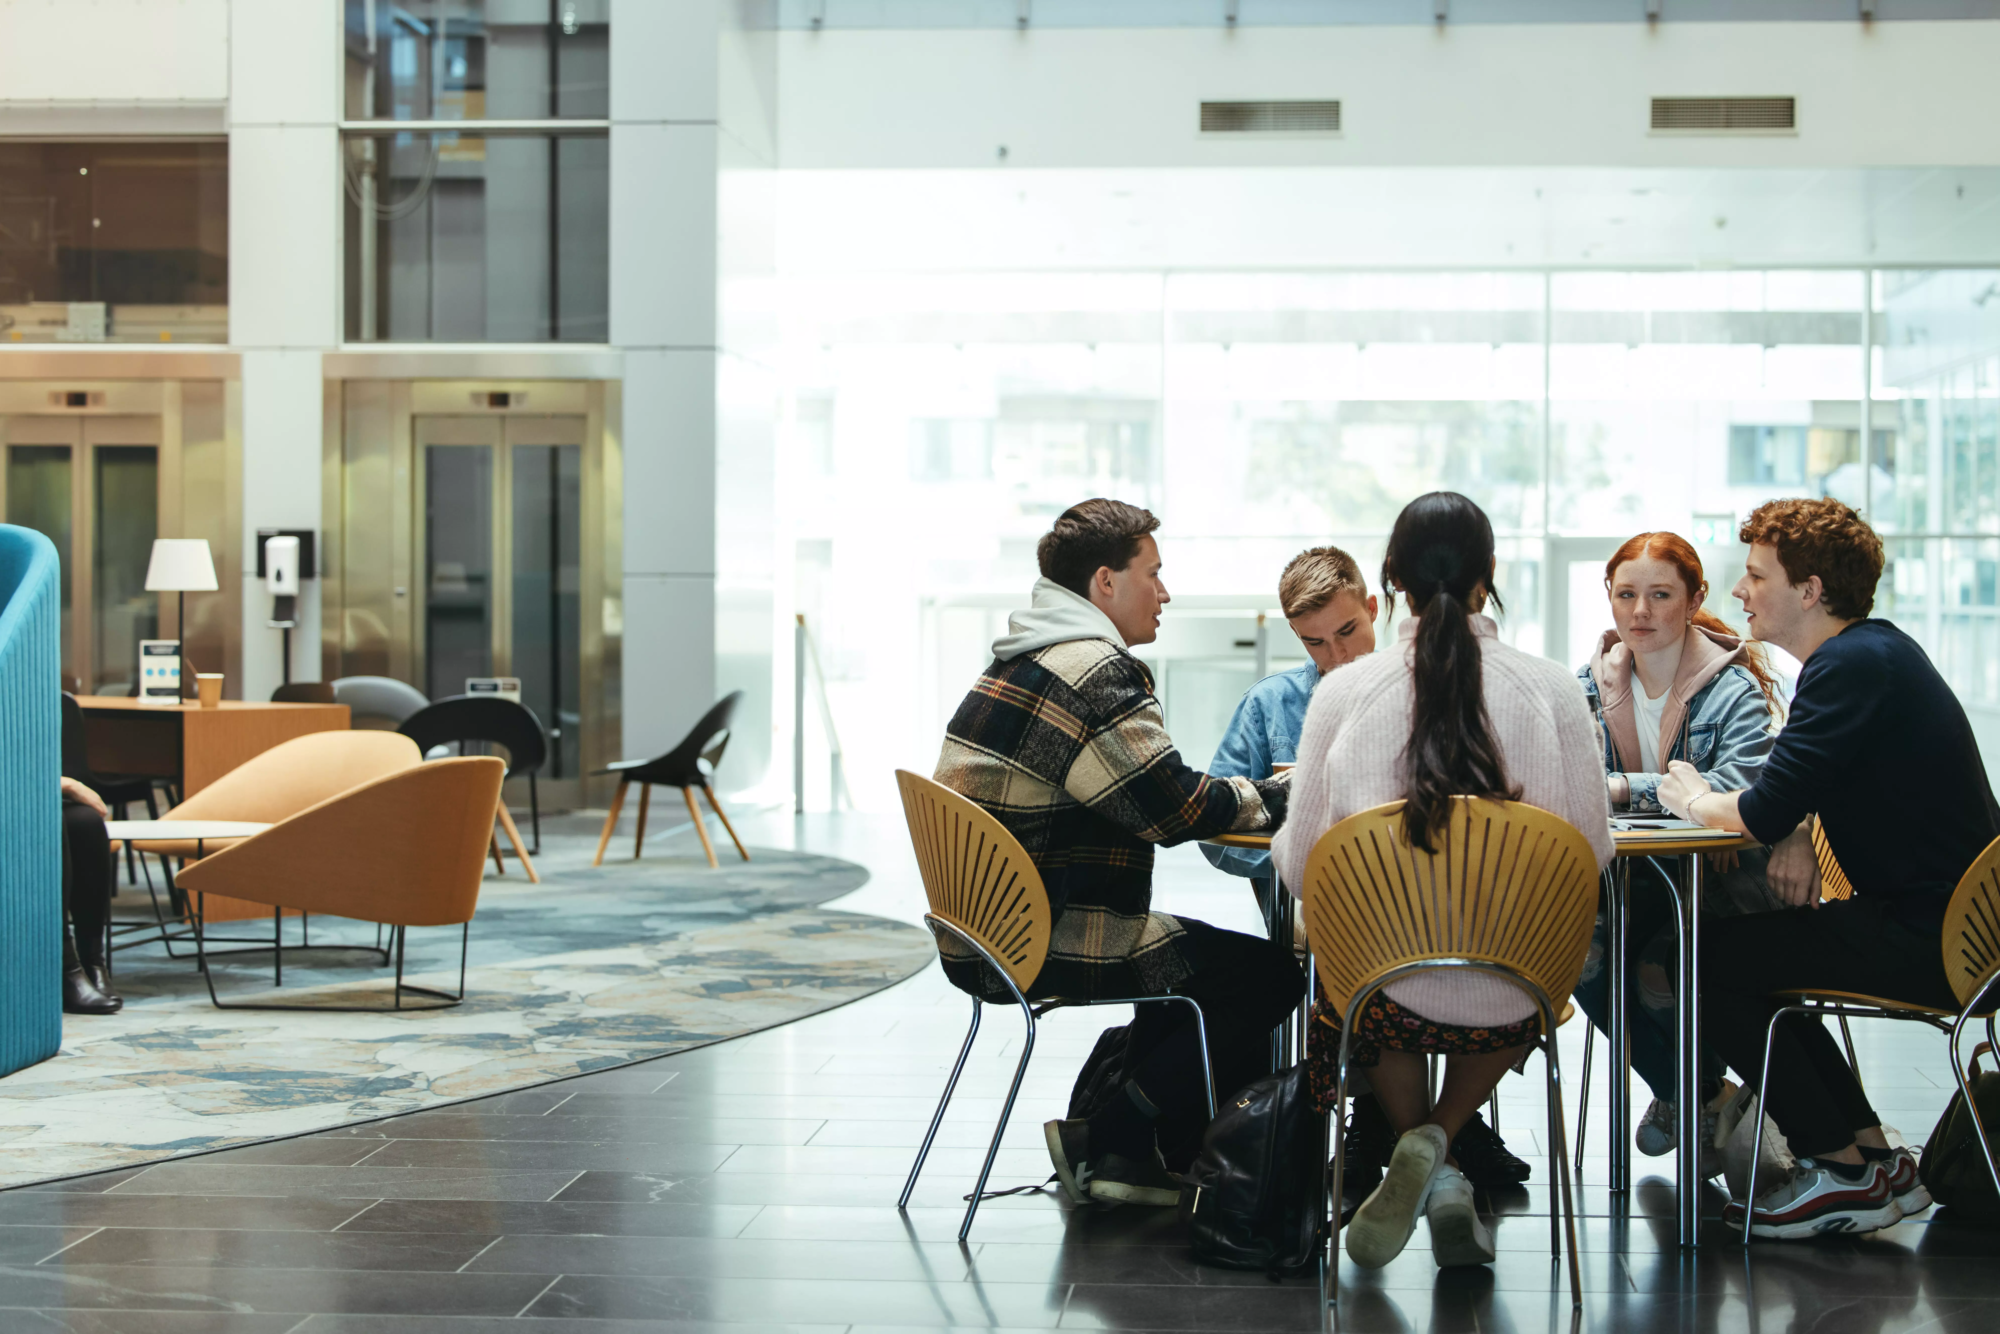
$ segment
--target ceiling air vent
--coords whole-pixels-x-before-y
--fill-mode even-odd
[[[1656,131],[1708,133],[1758,133],[1787,132],[1796,130],[1796,98],[1788,97],[1659,97],[1651,99],[1651,130]]]
[[[1200,110],[1200,131],[1205,134],[1337,134],[1342,130],[1341,105],[1339,100],[1268,101],[1203,101]]]

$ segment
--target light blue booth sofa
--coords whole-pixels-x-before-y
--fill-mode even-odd
[[[55,1055],[61,1041],[61,896],[59,567],[56,549],[44,535],[28,529],[0,524],[0,1077]]]

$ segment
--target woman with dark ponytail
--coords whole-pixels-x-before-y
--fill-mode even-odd
[[[1503,645],[1485,607],[1501,608],[1493,584],[1495,552],[1491,523],[1477,505],[1457,493],[1435,492],[1412,501],[1396,519],[1381,580],[1415,619],[1402,624],[1397,650],[1371,656],[1324,678],[1313,694],[1299,748],[1287,823],[1273,841],[1273,860],[1288,887],[1302,884],[1305,860],[1322,833],[1345,817],[1400,798],[1407,837],[1417,846],[1433,849],[1456,795],[1525,801],[1554,813],[1583,831],[1602,868],[1614,855],[1597,731],[1576,680],[1560,665]],[[1491,1262],[1492,1238],[1448,1149],[1459,1130],[1541,1032],[1531,1000],[1505,980],[1479,974],[1437,972],[1392,983],[1359,1015],[1351,1049],[1400,1138],[1382,1182],[1357,1211],[1346,1235],[1349,1257],[1365,1267],[1381,1267],[1401,1252],[1422,1214],[1430,1224],[1434,1256],[1440,1266]],[[1315,1005],[1307,1056],[1321,1106],[1332,1101],[1342,1017],[1321,999]],[[1426,1055],[1445,1055],[1445,1075],[1436,1106],[1429,1105]]]

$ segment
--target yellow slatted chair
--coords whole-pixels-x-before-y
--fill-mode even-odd
[[[1984,1023],[1989,1044],[1996,1052],[1995,1012],[2000,1003],[2000,839],[1996,839],[1981,852],[1959,881],[1944,917],[1941,946],[1945,970],[1959,1004],[1956,1012],[1889,998],[1843,991],[1797,990],[1772,993],[1781,1004],[1768,1025],[1758,1089],[1769,1088],[1772,1041],[1778,1021],[1787,1014],[1800,1013],[1889,1019],[1927,1024],[1947,1034],[1949,1059],[1968,1109],[1975,1108],[1965,1067],[1959,1063],[1960,1037],[1967,1024],[1976,1019]],[[1971,1118],[1996,1189],[2000,1191],[2000,1167],[1985,1128],[1976,1115]],[[1746,1198],[1756,1200],[1758,1156],[1761,1152],[1764,1118],[1759,1116]],[[1745,1218],[1744,1243],[1747,1248],[1753,1236]]]
[[[1432,970],[1461,969],[1502,977],[1533,999],[1544,1033],[1553,1037],[1562,1000],[1571,994],[1581,974],[1598,910],[1598,869],[1585,836],[1550,812],[1521,803],[1455,797],[1455,809],[1433,855],[1412,847],[1403,834],[1401,801],[1362,811],[1334,825],[1314,846],[1304,874],[1303,897],[1315,972],[1322,991],[1344,1014],[1337,1091],[1331,1118],[1334,1170],[1329,1192],[1333,1207],[1323,1288],[1329,1305],[1337,1303],[1343,1124],[1354,1022],[1368,1000],[1394,981]],[[1564,1138],[1558,1054],[1554,1041],[1545,1043],[1551,1176],[1551,1246],[1559,1264],[1563,1252],[1561,1225],[1566,1223],[1573,1310],[1582,1308],[1572,1190]]]
[[[981,959],[1021,1009],[1026,1025],[1025,1044],[959,1232],[961,1244],[968,1236],[1033,1051],[1039,1017],[1056,1008],[1162,1002],[1185,1004],[1192,1010],[1200,1039],[1209,1115],[1215,1116],[1216,1100],[1200,1006],[1187,996],[1165,995],[1087,1000],[1052,997],[1031,1004],[1027,998],[1046,959],[1054,919],[1044,883],[1024,848],[992,815],[956,792],[907,770],[895,771],[930,911],[924,916],[942,955]],[[906,1208],[977,1035],[984,1001],[974,994],[971,1025],[898,1202],[899,1211]]]

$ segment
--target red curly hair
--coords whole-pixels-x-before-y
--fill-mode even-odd
[[[1739,530],[1739,540],[1749,545],[1772,545],[1789,581],[1795,586],[1816,575],[1821,580],[1823,604],[1831,615],[1844,621],[1866,618],[1872,610],[1875,591],[1884,568],[1884,550],[1879,536],[1853,509],[1833,499],[1788,499],[1770,501],[1752,511]]]

